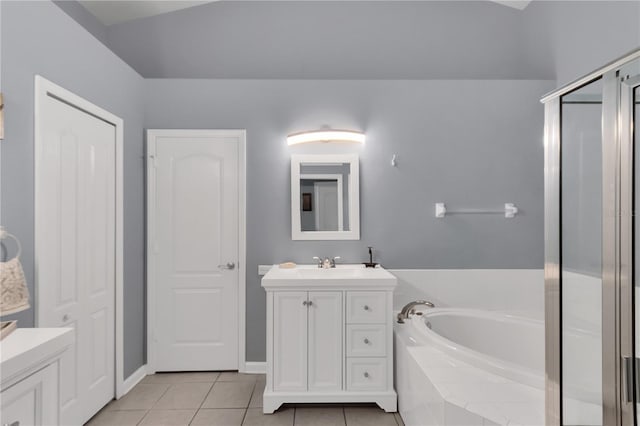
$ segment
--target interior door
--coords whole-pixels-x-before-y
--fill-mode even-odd
[[[337,181],[316,181],[314,185],[316,216],[316,230],[321,231],[342,231],[341,209],[339,207],[338,189]]]
[[[61,425],[81,425],[113,398],[115,389],[115,323],[114,319],[115,299],[115,235],[116,135],[114,125],[54,97],[46,96],[39,105],[37,116],[41,143],[37,144],[36,207],[36,246],[38,327],[73,327],[75,334],[75,345],[66,352],[61,361],[60,370]]]
[[[151,243],[148,285],[150,309],[152,316],[152,364],[156,371],[232,370],[238,369],[238,266],[239,247],[239,138],[219,134],[214,131],[157,131],[149,131],[150,178],[149,197],[150,233]]]

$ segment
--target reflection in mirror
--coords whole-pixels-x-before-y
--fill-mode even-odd
[[[292,221],[292,240],[359,240],[359,209],[358,156],[353,154],[346,155],[292,155],[291,169]]]
[[[300,167],[300,181],[301,203],[300,210],[302,231],[349,231],[349,202],[348,198],[349,192],[349,181],[350,167],[349,163],[326,165],[303,164]]]

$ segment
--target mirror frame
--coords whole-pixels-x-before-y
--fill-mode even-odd
[[[291,155],[291,212],[292,240],[360,240],[360,211],[359,206],[360,202],[359,193],[359,158],[357,154],[316,155],[296,155]],[[301,210],[300,189],[301,165],[306,164],[323,165],[336,164],[339,163],[343,164],[348,163],[350,167],[348,186],[349,196],[348,200],[349,206],[349,224],[350,230],[346,231],[302,231],[300,208]]]

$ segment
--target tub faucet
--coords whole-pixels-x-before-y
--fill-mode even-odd
[[[409,303],[403,307],[401,311],[397,316],[397,323],[404,323],[406,319],[408,319],[411,314],[415,313],[414,307],[416,306],[423,305],[432,308],[436,306],[431,302],[423,300],[414,301]]]

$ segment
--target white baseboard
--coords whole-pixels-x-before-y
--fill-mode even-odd
[[[240,371],[243,373],[252,374],[266,374],[266,362],[245,362],[245,366],[244,371]]]
[[[125,395],[147,375],[147,366],[146,363],[124,380],[123,387],[123,394],[118,396],[118,399]]]

